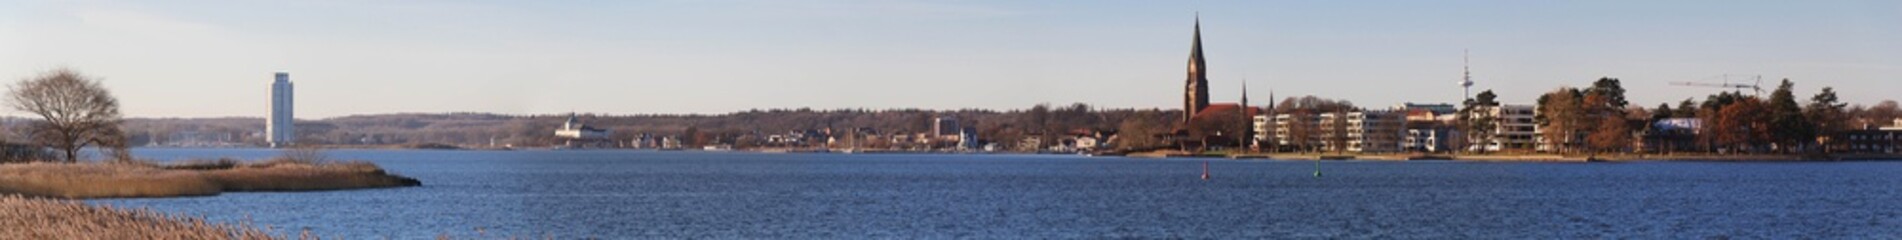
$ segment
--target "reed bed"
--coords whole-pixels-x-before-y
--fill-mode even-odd
[[[404,177],[390,175],[375,165],[367,162],[348,162],[313,164],[288,161],[269,161],[261,163],[241,165],[230,169],[201,171],[204,177],[218,184],[226,191],[310,191],[414,186],[420,185],[419,181]]]
[[[281,160],[245,163],[227,160],[186,162],[172,165],[161,165],[145,163],[93,163],[71,164],[46,163],[0,164],[0,194],[18,194],[27,196],[75,199],[196,196],[216,195],[223,192],[264,191],[313,191],[418,186],[420,182],[414,179],[389,174],[373,164],[362,162],[317,163]]]
[[[27,198],[15,195],[0,196],[0,239],[285,239],[269,235],[268,231],[246,224],[235,225],[211,223],[201,218],[165,214],[144,209],[119,209],[108,206],[89,206],[78,202]]]
[[[123,198],[146,197],[199,196],[216,195],[222,191],[221,185],[194,171],[169,170],[130,164],[103,164],[24,163],[0,165],[0,194],[19,194],[29,196],[77,199],[82,198]]]

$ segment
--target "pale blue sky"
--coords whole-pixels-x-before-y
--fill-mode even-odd
[[[1471,48],[1477,89],[1497,89],[1507,102],[1527,103],[1537,94],[1563,85],[1580,86],[1602,75],[1623,78],[1633,101],[1648,106],[1709,94],[1719,89],[1668,86],[1670,81],[1714,81],[1721,74],[1762,75],[1767,79],[1794,78],[1805,97],[1825,85],[1838,87],[1846,100],[1865,104],[1902,97],[1902,1],[901,1],[149,1],[66,1],[0,0],[0,79],[17,80],[54,67],[70,67],[100,78],[123,100],[126,114],[138,117],[263,116],[272,72],[289,71],[297,84],[298,116],[308,118],[374,113],[475,111],[514,114],[543,114],[573,111],[607,113],[719,113],[758,108],[1022,108],[1038,103],[1084,102],[1106,107],[1177,108],[1194,13],[1200,11],[1214,99],[1232,102],[1244,77],[1259,100],[1272,88],[1283,96],[1308,94],[1348,99],[1363,106],[1387,106],[1401,102],[1457,102],[1461,50]]]

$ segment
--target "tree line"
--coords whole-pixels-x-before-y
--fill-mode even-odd
[[[1663,145],[1653,147],[1662,152],[1684,151],[1730,153],[1823,153],[1843,148],[1843,134],[1867,126],[1885,125],[1899,116],[1896,101],[1888,100],[1871,107],[1851,106],[1841,101],[1832,87],[1825,87],[1810,97],[1807,103],[1799,103],[1793,89],[1796,83],[1785,78],[1767,98],[1744,94],[1741,90],[1717,93],[1707,96],[1702,102],[1686,98],[1674,108],[1668,102],[1649,109],[1639,106],[1630,106],[1624,96],[1624,89],[1617,78],[1600,78],[1585,89],[1563,87],[1540,95],[1536,104],[1538,110],[1535,118],[1543,143],[1552,148],[1545,150],[1563,153],[1600,153],[1637,151],[1633,144],[1641,142]],[[1695,119],[1695,129],[1672,132],[1657,123],[1670,119]],[[1651,138],[1640,142],[1639,135]],[[1680,145],[1673,142],[1689,142],[1693,144]]]

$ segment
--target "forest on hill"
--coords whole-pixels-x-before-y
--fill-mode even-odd
[[[1042,104],[1029,108],[1003,111],[970,109],[956,110],[895,109],[887,110],[843,109],[826,110],[796,109],[751,110],[724,114],[688,115],[643,114],[637,115],[618,115],[583,113],[574,115],[584,124],[608,130],[610,139],[629,140],[644,134],[658,137],[683,135],[691,131],[706,137],[701,143],[730,143],[751,135],[853,130],[881,135],[928,132],[936,118],[952,118],[963,128],[975,130],[986,142],[1015,142],[1029,136],[1052,136],[1077,131],[1115,131],[1126,126],[1160,134],[1177,126],[1181,111],[1154,109],[1097,109],[1081,103],[1062,106]],[[299,142],[326,145],[396,145],[441,144],[465,147],[484,147],[492,143],[525,147],[549,146],[560,143],[552,133],[568,119],[569,114],[513,115],[482,113],[400,113],[349,116],[297,121],[296,126]],[[129,118],[124,124],[134,146],[257,146],[263,143],[264,120],[260,118],[233,117],[229,118]]]

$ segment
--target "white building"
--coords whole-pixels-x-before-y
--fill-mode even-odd
[[[1460,134],[1457,130],[1458,108],[1452,104],[1428,104],[1404,103],[1395,108],[1405,112],[1406,131],[1402,146],[1403,151],[1430,152],[1450,151],[1451,144]]]
[[[607,136],[607,130],[594,128],[581,123],[573,112],[561,128],[556,130],[554,134],[558,137],[570,139],[589,140],[605,139]]]
[[[1404,112],[1396,111],[1356,111],[1343,114],[1330,113],[1312,114],[1276,114],[1272,124],[1265,116],[1259,117],[1255,120],[1255,128],[1265,130],[1272,127],[1271,131],[1277,144],[1294,147],[1310,147],[1316,150],[1328,151],[1338,149],[1351,152],[1400,152],[1406,138],[1406,116]],[[1337,142],[1346,144],[1342,146],[1334,146]],[[1258,139],[1267,137],[1258,135]]]
[[[1404,112],[1394,111],[1361,111],[1347,114],[1348,151],[1357,152],[1396,152],[1401,151],[1406,131],[1406,116]]]
[[[1311,147],[1320,146],[1321,142],[1320,129],[1320,117],[1316,114],[1276,114],[1274,118],[1273,131],[1275,143],[1280,146],[1295,147]]]
[[[1482,141],[1478,139],[1473,139],[1468,143],[1474,143],[1468,148],[1483,149],[1487,151],[1516,150],[1534,150],[1539,144],[1538,137],[1539,133],[1534,118],[1536,107],[1527,105],[1504,105],[1502,106],[1479,107],[1475,113],[1475,118],[1492,117],[1495,121],[1495,128],[1490,137],[1490,141]]]
[[[293,106],[293,87],[287,72],[277,72],[275,76],[275,80],[271,86],[271,102],[269,106],[266,127],[266,140],[272,148],[288,146],[294,143],[296,139],[294,125]]]
[[[1276,134],[1279,129],[1275,126],[1275,122],[1272,115],[1263,114],[1252,116],[1252,125],[1255,135],[1253,137],[1257,145],[1256,147],[1265,147],[1269,145],[1262,143],[1269,141]],[[1273,144],[1280,144],[1279,139]]]

